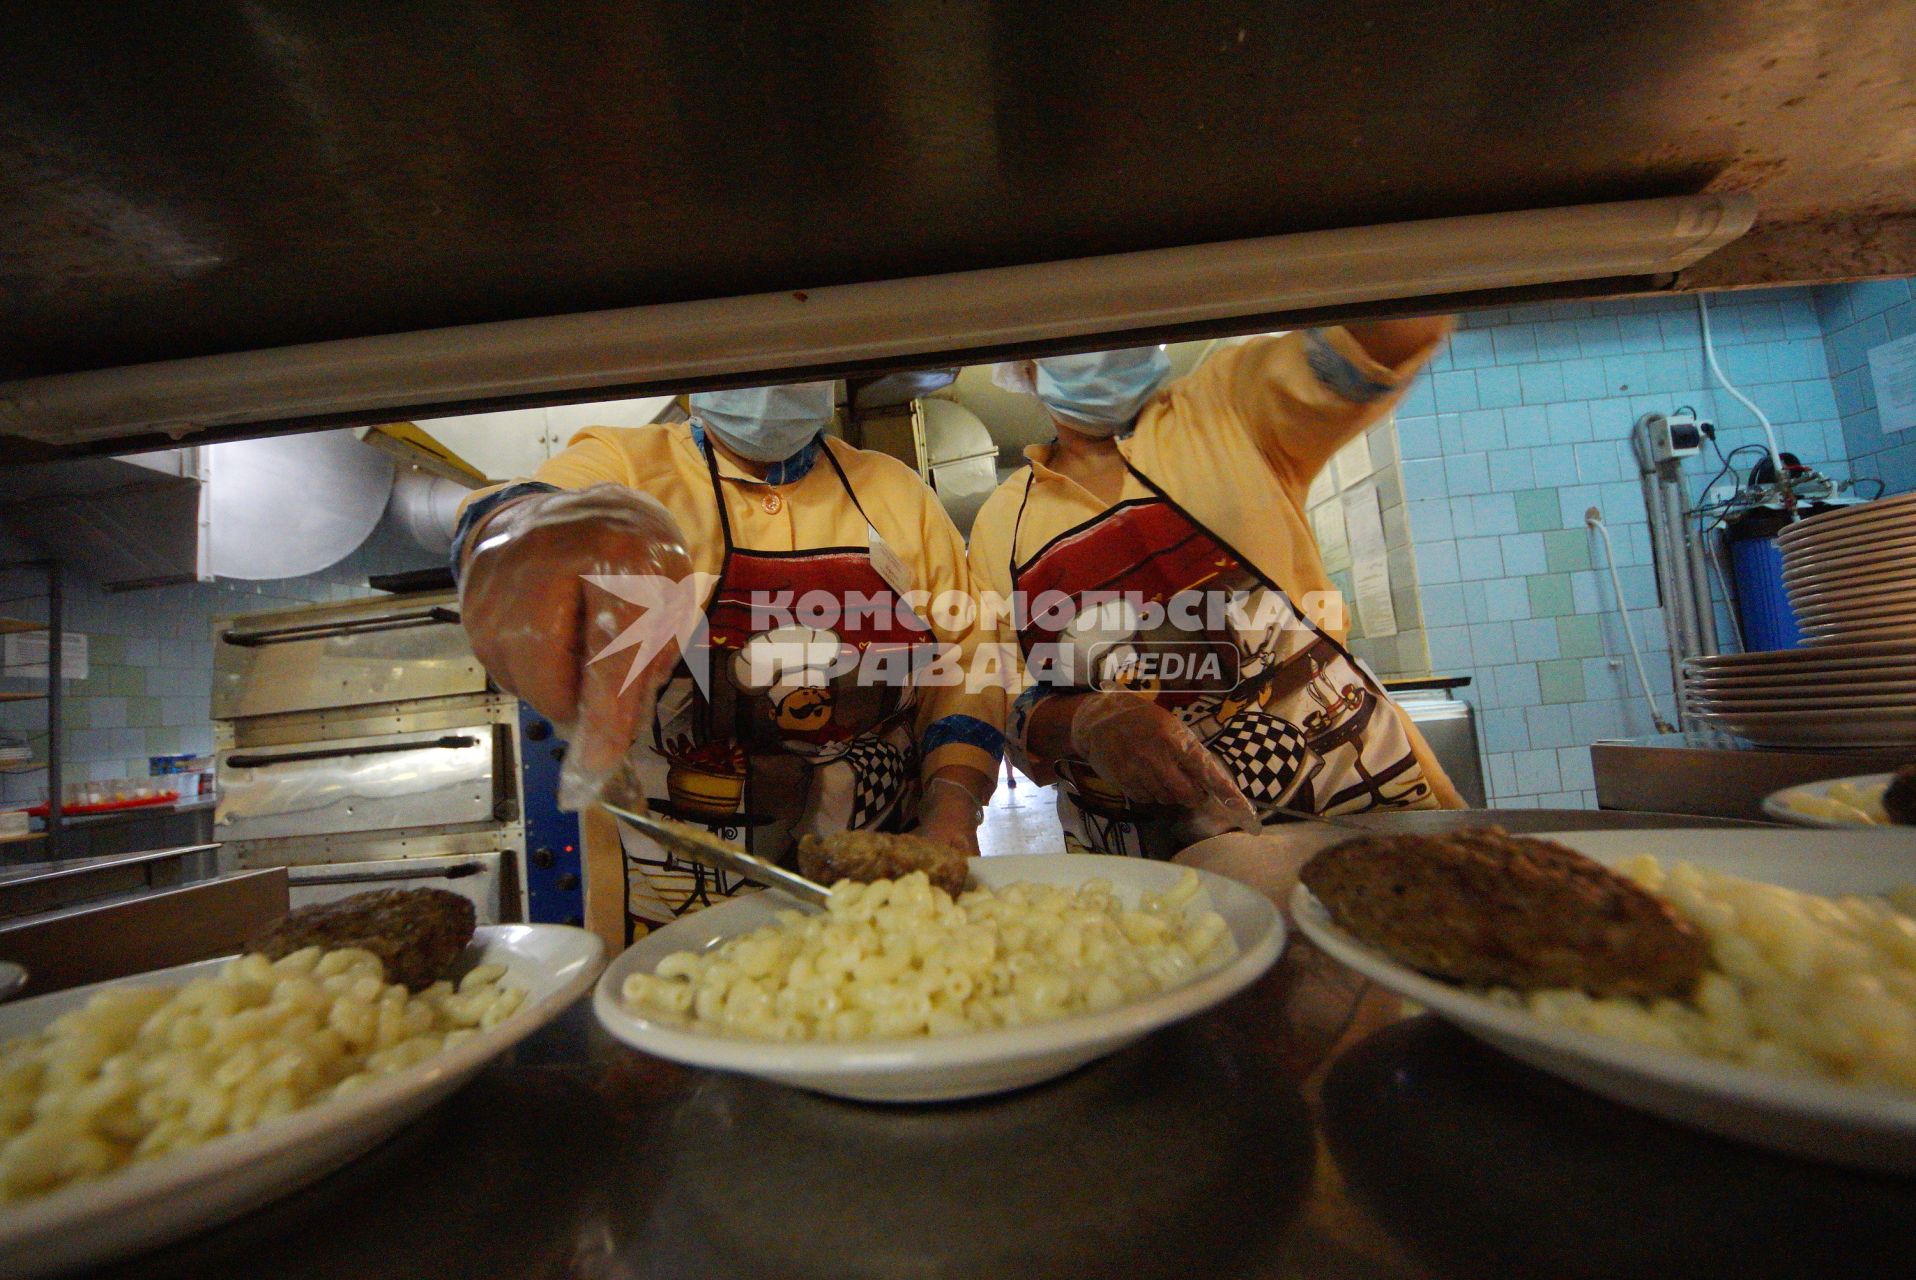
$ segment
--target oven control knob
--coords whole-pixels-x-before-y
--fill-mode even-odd
[[[561,875],[558,882],[559,888],[565,891],[576,891],[579,887],[579,876],[575,873],[568,872]]]
[[[545,740],[551,735],[552,729],[551,725],[546,720],[533,720],[526,725],[525,735],[528,740],[536,742]]]
[[[550,848],[540,847],[533,852],[532,859],[535,866],[542,869],[549,869],[555,863],[555,855]]]

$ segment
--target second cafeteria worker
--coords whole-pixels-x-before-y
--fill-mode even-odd
[[[977,825],[998,769],[1004,700],[1001,684],[930,684],[914,661],[941,650],[966,666],[978,640],[975,618],[939,613],[937,598],[972,595],[962,540],[935,497],[909,467],[822,434],[834,414],[831,382],[692,395],[690,423],[585,430],[527,481],[480,497],[467,506],[454,556],[462,562],[462,613],[476,653],[497,681],[572,732],[573,765],[603,776],[624,760],[653,809],[706,825],[776,860],[805,832],[906,828],[974,855]],[[641,611],[584,576],[692,582],[708,626],[707,683],[682,663],[662,686],[654,715],[647,680],[626,688],[627,656],[592,662]],[[587,867],[588,917],[605,920],[604,895],[619,894],[630,917],[652,925],[714,902],[739,888],[625,830],[626,869]],[[855,607],[791,623],[752,610],[784,593]],[[825,659],[854,652],[879,661],[834,674]],[[930,596],[929,616],[905,598],[917,591]]]
[[[1319,329],[1253,340],[1220,352],[1188,376],[1161,388],[1169,363],[1158,347],[1045,358],[1001,367],[1001,379],[1037,395],[1053,419],[1057,440],[1025,451],[1031,465],[1010,477],[983,506],[972,530],[969,556],[980,589],[1037,604],[1050,592],[1077,602],[1071,610],[1028,609],[1015,634],[1032,679],[1010,713],[1006,738],[1015,759],[1042,782],[1061,777],[1060,810],[1068,834],[1093,852],[1149,853],[1142,834],[1150,814],[1176,812],[1179,841],[1254,824],[1253,810],[1279,806],[1332,815],[1376,808],[1462,808],[1462,801],[1413,724],[1347,649],[1338,603],[1305,514],[1306,492],[1334,453],[1389,411],[1450,330],[1447,318],[1423,318]],[[1233,649],[1225,683],[1166,683],[1123,659],[1195,643]],[[1195,632],[1151,611],[1180,597],[1203,604],[1220,596],[1236,600],[1236,615],[1200,615],[1210,628]]]

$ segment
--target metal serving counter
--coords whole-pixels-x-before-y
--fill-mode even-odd
[[[1270,976],[1221,1008],[1048,1085],[964,1105],[887,1107],[842,1102],[741,1077],[686,1070],[611,1043],[581,1003],[415,1127],[307,1191],[198,1239],[99,1273],[115,1280],[479,1277],[721,1278],[987,1277],[991,1280],[1478,1277],[1905,1277],[1916,1248],[1916,1182],[1806,1163],[1660,1122],[1554,1081],[1424,1016],[1404,1020],[1396,999],[1295,939]],[[1592,827],[1636,826],[1637,815],[1584,815]]]
[[[1860,774],[1887,772],[1916,760],[1916,748],[1880,750],[1824,750],[1761,748],[1733,735],[1715,731],[1697,731],[1594,743],[1591,752],[1598,803],[1606,810],[1641,810],[1763,820],[1762,799],[1776,790],[1807,782]]]

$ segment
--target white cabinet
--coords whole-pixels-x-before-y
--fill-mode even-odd
[[[416,424],[493,481],[529,476],[544,460],[564,449],[574,433],[587,426],[637,426],[652,422],[672,401],[672,396],[492,412],[452,418],[418,420]]]

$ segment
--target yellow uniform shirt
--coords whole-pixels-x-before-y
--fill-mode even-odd
[[[765,481],[746,474],[718,452],[717,466],[733,538],[740,547],[773,552],[868,545],[868,520],[910,573],[910,587],[935,599],[948,591],[975,597],[961,537],[932,492],[915,472],[894,458],[826,437],[811,449],[830,449],[857,498],[856,505],[825,458],[800,455],[816,465],[781,464]],[[634,488],[660,501],[680,524],[694,570],[717,575],[724,555],[724,542],[707,459],[689,423],[628,428],[588,427],[576,435],[563,452],[544,463],[531,479],[567,491],[609,482]],[[955,685],[921,687],[916,714],[923,776],[949,764],[968,765],[996,778],[1005,713],[1003,687]],[[934,610],[928,617],[934,635],[968,666],[981,638],[976,622],[954,630]]]
[[[1226,541],[1295,601],[1334,591],[1305,513],[1309,485],[1336,451],[1393,408],[1414,373],[1437,350],[1434,342],[1393,369],[1378,364],[1342,327],[1257,339],[1221,352],[1189,375],[1163,388],[1141,412],[1133,433],[1117,442],[1126,459],[1204,526]],[[1027,448],[1030,467],[1011,476],[982,506],[969,539],[972,574],[982,591],[1010,595],[1012,562],[1023,563],[1054,539],[1108,510],[1106,503],[1047,465],[1051,445]],[[1437,803],[1460,809],[1464,804],[1414,725],[1393,702]],[[1134,475],[1126,474],[1120,502],[1152,497]],[[996,639],[1015,647],[1016,636],[1004,631]],[[1012,745],[1016,750],[1019,717],[1013,716]],[[1330,630],[1341,643],[1348,628]]]

